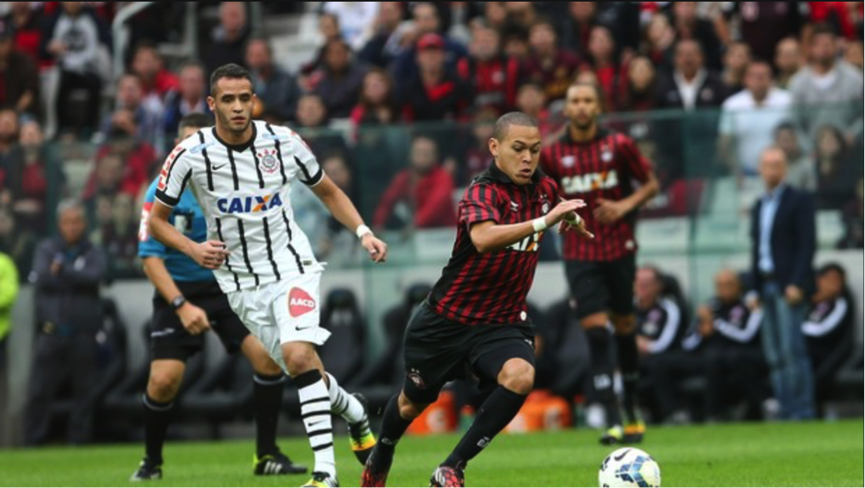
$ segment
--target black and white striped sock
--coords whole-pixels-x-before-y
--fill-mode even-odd
[[[325,472],[336,478],[336,473],[331,416],[331,400],[327,386],[319,370],[312,370],[292,378],[298,388],[302,418],[315,458],[314,472]]]
[[[331,412],[344,418],[348,423],[357,423],[366,420],[366,416],[363,407],[359,401],[353,396],[340,387],[336,379],[329,373],[327,373],[329,384],[329,393],[332,403],[332,408]]]

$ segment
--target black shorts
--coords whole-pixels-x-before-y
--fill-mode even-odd
[[[248,330],[230,307],[228,300],[215,281],[213,282],[177,282],[178,287],[188,302],[204,310],[207,314],[212,329],[218,336],[228,352],[233,353],[238,351],[242,343],[249,334]],[[152,360],[165,359],[176,359],[184,362],[203,348],[204,342],[204,335],[193,336],[187,332],[173,308],[157,293],[153,300],[153,314],[150,340],[151,356]]]
[[[509,359],[522,358],[534,366],[534,328],[531,323],[478,325],[470,326],[449,320],[437,314],[424,302],[411,317],[405,335],[404,352],[406,376],[403,389],[406,395],[413,403],[428,404],[436,400],[441,389],[447,382],[457,379],[470,379],[476,375],[483,385],[495,384],[500,370]]]
[[[617,260],[600,262],[580,261],[566,261],[565,266],[567,280],[573,297],[577,301],[576,316],[580,319],[596,313],[608,311],[618,315],[629,315],[634,312],[633,303],[633,290],[636,271],[636,256],[632,254]]]

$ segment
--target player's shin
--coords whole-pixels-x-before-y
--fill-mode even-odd
[[[269,376],[259,373],[255,373],[253,378],[254,382],[253,397],[253,407],[256,426],[256,441],[257,455],[259,459],[267,455],[275,454],[279,451],[276,442],[276,435],[279,412],[281,408],[285,381],[285,376],[281,374],[274,376]]]
[[[517,414],[528,396],[515,393],[502,386],[498,386],[481,407],[471,426],[453,451],[442,465],[458,469],[464,469],[467,463],[476,456],[490,443],[497,434],[509,424]]]
[[[637,410],[637,393],[639,378],[639,355],[636,340],[636,334],[632,332],[627,334],[622,334],[616,333],[615,338],[619,367],[621,371],[623,382],[624,395],[623,400],[623,406],[626,419],[629,424],[639,422],[639,416]]]
[[[293,381],[298,388],[302,419],[312,448],[314,452],[315,462],[314,472],[325,473],[335,477],[336,473],[331,416],[331,402],[327,386],[319,370],[314,369],[293,377]]]
[[[586,329],[586,334],[589,344],[592,359],[591,364],[592,386],[595,399],[604,406],[608,427],[621,426],[621,416],[619,410],[613,382],[613,365],[610,357],[611,333],[607,327],[590,327]]]
[[[145,393],[142,398],[144,409],[145,439],[146,457],[154,466],[159,466],[163,464],[162,451],[173,407],[173,402],[167,402],[163,403],[153,400]]]

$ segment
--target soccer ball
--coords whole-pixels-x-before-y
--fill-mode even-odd
[[[661,481],[660,468],[656,461],[644,451],[638,449],[625,447],[611,453],[603,462],[599,471],[599,486],[612,488],[621,487],[661,487]]]

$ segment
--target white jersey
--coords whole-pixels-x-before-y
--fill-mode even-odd
[[[290,201],[290,184],[296,180],[312,188],[323,180],[324,173],[306,143],[290,129],[254,121],[251,141],[244,146],[228,145],[217,136],[215,128],[202,129],[179,144],[165,160],[160,176],[155,199],[170,207],[176,206],[187,184],[191,186],[207,221],[208,239],[223,241],[231,254],[222,267],[214,272],[222,291],[227,293],[251,288],[291,278],[320,268],[306,236],[294,221]]]

